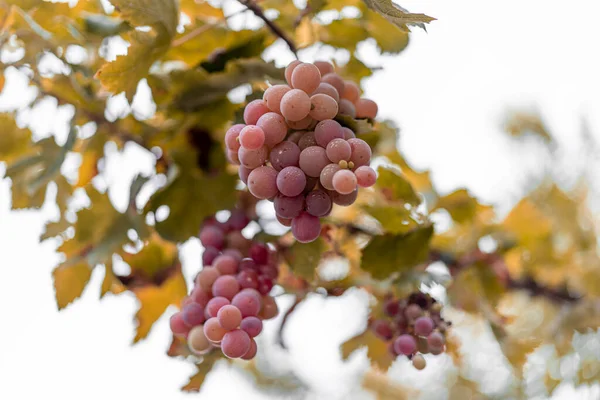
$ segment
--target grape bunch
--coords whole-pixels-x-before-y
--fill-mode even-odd
[[[389,343],[390,352],[395,356],[405,355],[412,360],[413,366],[419,370],[425,369],[426,362],[422,354],[429,354],[438,355],[444,352],[445,344],[445,334],[451,323],[443,319],[440,314],[441,304],[427,294],[420,292],[414,292],[405,299],[395,299],[391,295],[384,301],[383,312],[388,318],[379,319],[371,321],[370,327],[378,337]]]
[[[170,324],[173,334],[187,339],[188,346],[193,353],[200,355],[205,354],[216,347],[220,347],[225,357],[249,360],[256,356],[257,346],[254,338],[261,333],[263,326],[262,321],[273,318],[279,313],[275,300],[269,294],[279,273],[277,254],[266,245],[246,239],[241,233],[250,220],[242,210],[234,210],[226,223],[221,223],[213,217],[204,222],[199,238],[205,249],[202,257],[203,268],[196,277],[192,291],[182,302],[182,309],[171,317]]]
[[[320,218],[330,214],[333,204],[348,206],[356,201],[358,188],[372,186],[376,180],[376,173],[369,165],[372,153],[370,146],[350,129],[341,125],[334,118],[341,115],[353,118],[376,118],[377,104],[369,99],[360,98],[360,89],[354,82],[342,80],[329,62],[303,63],[295,60],[285,69],[285,76],[289,85],[282,84],[270,86],[265,92],[262,100],[255,100],[247,104],[244,111],[244,124],[236,124],[227,131],[225,137],[228,159],[239,166],[239,177],[247,186],[251,194],[259,199],[273,200],[277,218],[282,225],[291,226],[294,237],[300,242],[307,243],[317,239],[321,231]]]

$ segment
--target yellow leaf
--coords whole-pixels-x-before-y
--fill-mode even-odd
[[[213,367],[215,362],[225,359],[219,354],[220,352],[217,348],[208,354],[204,356],[201,363],[197,364],[196,363],[197,371],[195,374],[190,377],[188,383],[182,387],[182,390],[188,392],[196,392],[200,391],[202,385],[206,377]]]
[[[162,239],[157,233],[153,232],[150,238],[139,252],[134,254],[123,252],[121,254],[123,259],[131,268],[133,274],[140,273],[151,279],[157,274],[174,266],[178,259],[178,253],[177,246],[173,243]]]
[[[120,13],[123,18],[129,21],[134,25],[139,26],[152,26],[156,24],[160,24],[169,32],[170,36],[174,36],[178,23],[179,14],[178,7],[178,2],[175,0],[109,0]]]
[[[400,52],[406,48],[409,42],[409,34],[404,30],[395,25],[379,14],[370,10],[366,10],[364,16],[363,16],[365,23],[364,25],[368,33],[376,42],[382,52],[396,54]]]
[[[17,126],[13,115],[6,113],[0,113],[0,161],[10,162],[30,151],[32,146],[31,139],[31,132],[27,129],[22,129]]]
[[[423,14],[416,14],[407,12],[390,0],[363,0],[368,7],[377,12],[394,24],[404,30],[408,30],[407,25],[414,25],[422,27],[424,30],[424,24],[434,21],[436,19]]]
[[[342,344],[341,349],[343,359],[347,359],[354,351],[361,347],[366,346],[368,350],[367,354],[372,363],[378,367],[381,371],[386,371],[395,359],[395,358],[390,352],[388,343],[376,336],[371,329],[367,329],[364,333],[353,338]]]
[[[79,297],[80,297],[91,276],[91,268],[84,262],[80,262],[72,265],[66,264],[58,266],[53,272],[54,286],[58,308],[61,309],[65,307]]]

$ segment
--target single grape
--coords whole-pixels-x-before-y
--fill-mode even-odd
[[[383,308],[384,312],[387,316],[394,317],[398,314],[400,310],[400,306],[398,302],[392,299],[389,299],[384,303]]]
[[[329,192],[329,194],[332,199],[333,203],[340,206],[349,206],[353,204],[356,200],[358,194],[358,190],[354,190],[354,191],[346,195],[338,193],[338,192],[334,190]]]
[[[333,140],[337,138],[343,139],[344,135],[344,132],[340,124],[336,121],[330,119],[324,120],[318,123],[315,128],[315,138],[318,145],[324,148]]]
[[[250,348],[247,353],[243,356],[242,355],[241,359],[246,360],[251,360],[256,356],[257,352],[257,346],[256,342],[252,339],[250,339]]]
[[[343,127],[344,135],[344,139],[347,140],[351,139],[356,137],[356,136],[352,130],[346,127]]]
[[[332,64],[326,61],[315,61],[314,64],[318,69],[321,75],[322,76],[326,75],[326,74],[334,72],[334,68]]]
[[[329,159],[333,163],[337,163],[342,160],[349,160],[351,155],[351,147],[345,139],[341,138],[336,138],[329,142],[326,148],[326,153]]]
[[[303,243],[307,243],[311,242],[315,240],[319,237],[321,230],[321,225],[318,217],[313,216],[306,212],[302,212],[299,216],[295,217],[292,222],[292,232],[297,241]]]
[[[190,327],[190,328],[204,323],[205,319],[204,312],[205,312],[204,308],[200,305],[196,303],[192,303],[185,306],[182,311],[182,317],[185,324]]]
[[[317,146],[317,142],[316,141],[314,132],[310,131],[312,132],[307,132],[303,134],[303,136],[299,138],[298,144],[299,148],[301,151],[309,147],[313,146]]]
[[[318,121],[334,118],[338,112],[338,104],[335,99],[325,94],[314,94],[311,98],[311,110],[309,114],[312,118]]]
[[[253,125],[248,125],[244,127],[240,133],[239,138],[240,146],[248,150],[256,150],[262,147],[265,143],[265,133],[260,127]]]
[[[239,265],[239,261],[234,256],[222,254],[215,259],[213,263],[213,267],[217,269],[220,275],[232,275],[236,273]],[[218,278],[218,276],[214,279]]]
[[[228,162],[234,165],[240,165],[241,163],[239,159],[239,156],[238,151],[228,150],[226,151],[226,155]]]
[[[327,95],[331,97],[337,102],[339,102],[340,97],[338,91],[330,84],[323,82],[321,83],[320,83],[318,87],[313,94],[314,95],[319,94],[323,94]]]
[[[240,146],[238,139],[241,131],[246,125],[242,124],[237,124],[230,127],[227,131],[225,135],[225,143],[228,150],[237,151],[239,150]]]
[[[426,361],[424,357],[422,355],[418,354],[413,357],[412,362],[413,366],[418,370],[423,370],[426,366]]]
[[[285,120],[288,127],[295,130],[303,130],[309,128],[315,121],[309,114],[304,118],[298,121],[295,121]]]
[[[224,297],[229,300],[230,300],[238,293],[240,289],[239,285],[234,277],[230,275],[223,275],[218,278],[213,285],[212,290],[213,296],[217,297],[218,296]]]
[[[323,168],[329,164],[330,164],[329,160],[327,157],[325,149],[321,147],[317,146],[312,146],[304,149],[301,153],[299,159],[299,165],[302,170],[307,176],[314,177],[319,177]]]
[[[378,108],[377,104],[373,101],[368,99],[360,99],[355,102],[356,112],[356,118],[369,118],[374,119],[378,112]]]
[[[204,325],[204,333],[207,339],[212,342],[217,343],[221,341],[227,332],[220,324],[216,317],[212,317],[207,320]]]
[[[422,315],[422,310],[420,306],[416,304],[411,304],[407,306],[405,310],[405,314],[406,318],[410,321],[414,321]]]
[[[245,289],[233,297],[232,304],[239,309],[241,313],[243,318],[250,316],[257,316],[261,308],[261,299],[257,291],[253,292],[249,292]]]
[[[363,140],[358,138],[354,138],[347,141],[350,145],[352,150],[352,154],[349,160],[354,162],[355,168],[366,165],[370,163],[372,153],[369,145]]]
[[[198,287],[195,287],[192,291],[189,296],[193,301],[195,303],[199,304],[204,307],[206,307],[208,303],[211,298],[211,296],[209,292],[205,291]]]
[[[277,215],[276,217],[279,223],[284,226],[287,227],[291,227],[292,221],[292,219],[289,219],[283,218]]]
[[[252,338],[256,337],[262,332],[263,326],[262,322],[259,318],[252,316],[244,318],[241,322],[240,328],[248,334]]]
[[[251,344],[249,335],[245,332],[239,329],[238,329],[225,333],[221,342],[221,348],[224,355],[230,358],[239,358],[245,355],[250,349]]]
[[[292,86],[293,88],[301,90],[308,94],[313,93],[317,88],[321,80],[321,75],[319,69],[315,65],[308,63],[303,63],[296,66],[292,72],[291,78]]]
[[[239,177],[242,182],[247,185],[247,180],[249,175],[252,170],[240,165],[238,172]]]
[[[341,96],[345,89],[345,84],[343,79],[338,75],[335,73],[326,73],[322,78],[322,82],[327,83],[333,86]]]
[[[220,324],[225,330],[230,331],[240,326],[242,320],[242,316],[241,312],[238,308],[233,305],[225,305],[218,311],[217,316],[218,320]]]
[[[356,109],[353,103],[346,99],[341,99],[339,102],[339,114],[348,116],[352,118],[356,118]]]
[[[265,264],[267,265],[261,265],[260,268],[260,273],[261,275],[271,279],[276,280],[279,274],[277,266],[269,264]]]
[[[298,166],[300,153],[300,149],[297,144],[287,140],[280,143],[273,148],[270,153],[270,160],[271,164],[276,171],[280,171],[286,167],[293,166]]]
[[[291,85],[292,77],[293,70],[299,65],[303,63],[299,60],[295,60],[290,63],[286,68],[284,73],[287,83]]]
[[[258,266],[255,261],[252,258],[248,257],[243,259],[242,260],[239,267],[240,271],[251,270],[258,272],[259,270]]]
[[[368,166],[360,166],[354,171],[356,176],[358,185],[362,187],[369,187],[374,185],[376,181],[377,176],[375,170]]]
[[[253,196],[259,199],[269,199],[274,197],[278,192],[278,180],[279,180],[277,171],[273,168],[269,166],[260,166],[251,172],[248,178],[248,189]]]
[[[278,307],[276,302],[273,297],[267,295],[262,298],[262,307],[260,313],[260,317],[264,320],[272,319],[278,315]]]
[[[298,145],[298,143],[301,138],[307,132],[305,131],[297,131],[292,133],[287,137],[286,141],[288,141],[294,143]]]
[[[248,150],[241,147],[238,153],[241,165],[251,170],[255,169],[264,164],[267,159],[268,153],[268,148],[266,145],[256,150]]]
[[[358,85],[351,81],[347,80],[345,81],[344,82],[344,91],[342,94],[342,98],[348,100],[352,103],[354,103],[359,99],[360,95],[360,89]]]
[[[263,275],[259,275],[258,280],[258,292],[262,295],[266,295],[270,293],[274,285],[274,283],[273,279]]]
[[[332,184],[334,188],[334,190],[343,195],[347,195],[355,191],[357,187],[357,180],[355,175],[352,171],[343,169],[335,173],[332,180]]]
[[[415,331],[415,334],[419,336],[427,336],[432,332],[434,327],[434,323],[432,319],[428,317],[420,317],[416,319],[414,327]]]
[[[288,126],[282,116],[276,113],[272,112],[268,112],[261,116],[257,122],[257,126],[262,129],[265,135],[265,144],[270,148],[283,141],[288,131]]]
[[[379,319],[381,320],[376,320],[373,322],[372,329],[375,334],[379,337],[384,340],[390,340],[393,336],[394,333],[392,328],[388,321]]]
[[[222,249],[224,242],[225,237],[224,232],[220,229],[214,226],[206,226],[202,228],[199,238],[201,242],[204,247],[213,247],[217,249]]]
[[[191,329],[184,323],[181,311],[171,315],[170,322],[170,328],[173,334],[178,337],[186,337]]]
[[[265,101],[258,99],[252,101],[246,105],[243,116],[244,120],[247,125],[255,125],[260,117],[264,114],[270,111]]]
[[[404,334],[398,337],[394,342],[394,349],[397,354],[412,355],[416,350],[417,345],[415,339],[412,335]]]
[[[337,163],[329,164],[322,169],[320,175],[320,182],[323,187],[328,190],[334,190],[333,183],[332,184],[334,174],[342,169]]]
[[[309,193],[306,197],[306,211],[310,214],[317,217],[322,217],[327,215],[331,211],[332,205],[332,201],[330,197],[327,193],[322,190],[316,190]]]
[[[280,109],[280,105],[281,99],[291,88],[286,85],[281,84],[279,85],[275,85],[270,87],[264,92],[263,99],[266,103],[268,108],[272,111],[277,113],[281,113]]]
[[[266,264],[269,260],[269,250],[268,246],[262,243],[254,243],[250,249],[250,257],[255,261],[257,265],[262,265]]]
[[[188,346],[191,352],[200,355],[206,354],[211,348],[211,344],[204,333],[204,329],[203,325],[198,325],[191,329],[188,336]]]
[[[237,230],[241,230],[245,228],[248,224],[250,220],[244,211],[240,210],[233,210],[227,222],[231,227],[232,229]]]
[[[434,349],[443,349],[445,342],[444,336],[441,333],[437,332],[432,332],[427,338],[427,342],[432,352],[432,354]]]
[[[247,269],[249,270],[242,270],[237,274],[236,279],[238,283],[242,289],[249,288],[258,289],[258,274],[253,270]]]
[[[305,187],[306,183],[306,177],[304,173],[300,168],[294,166],[286,167],[279,172],[276,177],[276,187],[284,196],[293,197],[301,194]]]
[[[310,98],[304,91],[297,89],[292,89],[283,96],[281,103],[281,110],[283,117],[291,121],[300,121],[309,115],[311,105]]]
[[[181,309],[182,309],[189,304],[190,304],[194,303],[193,299],[189,296],[187,296],[181,301],[181,305],[180,303]]]
[[[213,297],[213,298],[209,300],[206,306],[206,307],[205,311],[207,316],[211,318],[217,316],[218,312],[223,306],[231,304],[230,303],[230,302],[227,298],[223,297]]]
[[[277,216],[282,218],[291,219],[299,215],[304,208],[304,196],[300,195],[292,197],[285,196],[280,194],[275,197],[274,204],[275,211]]]
[[[207,266],[211,265],[214,260],[219,254],[220,252],[216,248],[212,247],[205,247],[203,253],[202,258],[203,266]]]

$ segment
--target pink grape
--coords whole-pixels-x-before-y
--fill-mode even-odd
[[[348,170],[340,170],[333,175],[332,183],[334,190],[343,195],[347,195],[351,193],[356,190],[357,186],[357,180],[355,175],[352,171]]]
[[[202,290],[209,291],[211,290],[213,284],[221,274],[217,268],[213,267],[203,267],[196,279],[196,284],[202,288]],[[215,260],[220,257],[223,257],[218,255]]]
[[[223,247],[224,243],[225,236],[222,230],[214,226],[207,226],[202,229],[199,237],[201,242],[204,247],[213,247],[217,249],[221,249]]]
[[[239,267],[240,271],[249,270],[253,270],[257,272],[258,272],[259,269],[257,264],[256,263],[252,258],[248,257],[243,259],[242,260]]]
[[[227,150],[227,159],[231,164],[236,165],[240,165],[239,155],[237,151],[229,150]]]
[[[238,153],[241,165],[251,170],[257,168],[265,163],[267,159],[268,153],[268,148],[266,145],[256,150],[248,150],[241,147]]]
[[[269,278],[268,277],[263,275],[259,275],[258,280],[258,292],[263,295],[265,295],[269,294],[274,285],[274,283],[273,279]]]
[[[332,202],[330,196],[325,192],[321,190],[316,190],[309,193],[306,197],[306,211],[310,214],[316,217],[320,217],[325,216],[331,211],[332,206]]]
[[[287,83],[291,85],[292,77],[293,70],[299,65],[303,63],[299,60],[295,60],[290,63],[286,68],[284,73]]]
[[[272,319],[278,315],[278,307],[276,302],[273,297],[267,295],[262,298],[262,307],[260,313],[260,317],[264,320]]]
[[[249,169],[243,166],[240,166],[238,170],[238,174],[241,181],[245,184],[247,184],[247,180],[249,175],[252,170],[253,169]]]
[[[307,176],[314,177],[319,177],[322,169],[330,163],[327,157],[325,149],[321,147],[317,146],[312,146],[304,149],[301,153],[299,159],[299,165],[302,170]]]
[[[211,295],[207,292],[197,287],[192,290],[192,291],[189,296],[193,301],[194,302],[201,305],[201,306],[206,307],[208,303],[211,298]]]
[[[347,140],[351,139],[356,137],[355,133],[350,129],[346,127],[343,127],[344,135],[344,139]]]
[[[288,131],[288,127],[283,117],[276,113],[272,112],[268,112],[261,116],[257,122],[257,126],[261,128],[265,135],[265,144],[270,148],[283,141]]]
[[[192,303],[185,306],[182,311],[182,317],[184,322],[187,326],[192,327],[202,324],[205,321],[204,312],[205,311],[203,307],[196,303]]]
[[[249,176],[247,185],[250,192],[253,196],[259,199],[269,199],[274,197],[278,192],[278,174],[276,170],[269,166],[260,166],[252,171]]]
[[[292,219],[289,219],[283,218],[277,215],[276,217],[279,223],[284,226],[287,227],[291,227],[292,221]]]
[[[338,112],[338,104],[335,99],[325,94],[314,94],[311,98],[311,110],[309,114],[312,118],[318,121],[334,118]]]
[[[245,355],[250,349],[251,344],[249,335],[245,332],[239,329],[237,329],[226,333],[223,337],[221,343],[221,348],[224,355],[230,358],[239,358]]]
[[[356,112],[356,118],[369,118],[374,119],[378,112],[378,108],[377,104],[373,101],[368,99],[360,99],[355,102]]]
[[[242,355],[241,359],[246,360],[251,360],[256,356],[257,352],[257,346],[256,342],[252,339],[250,339],[250,348],[247,353],[243,356]]]
[[[203,266],[207,266],[212,264],[213,260],[220,254],[219,250],[214,247],[205,247],[204,251],[202,256]]]
[[[345,86],[344,80],[338,75],[335,73],[326,73],[322,78],[322,82],[327,83],[333,86],[337,91],[340,95],[344,92]]]
[[[221,341],[227,332],[220,324],[217,317],[212,317],[207,320],[204,325],[204,333],[207,339],[213,342],[217,343]]]
[[[336,121],[329,119],[320,122],[316,125],[315,130],[315,138],[318,145],[324,148],[333,140],[337,138],[344,139],[344,132],[340,124]]]
[[[352,118],[356,118],[356,109],[353,103],[346,99],[341,99],[339,102],[339,114],[342,115],[346,115]]]
[[[217,316],[218,320],[220,324],[225,330],[230,331],[240,326],[242,319],[242,315],[239,309],[232,305],[225,305],[218,311]]]
[[[415,340],[413,336],[407,334],[403,334],[398,337],[394,342],[394,349],[397,354],[401,354],[408,355],[413,354],[416,350],[417,345]]]
[[[332,199],[333,203],[340,206],[350,206],[356,201],[358,193],[358,190],[354,190],[354,191],[348,194],[341,194],[334,190],[334,191],[329,192],[330,196]]]
[[[184,323],[181,312],[177,312],[171,316],[170,321],[170,328],[174,335],[178,337],[184,337],[188,335],[190,328]]]
[[[279,85],[275,85],[270,87],[264,92],[263,99],[266,103],[268,108],[273,112],[280,113],[280,105],[281,99],[285,93],[292,89],[286,85],[281,84]]]
[[[299,215],[304,208],[304,196],[300,195],[292,197],[288,197],[280,194],[275,197],[274,204],[275,211],[277,216],[282,218],[291,219]]]
[[[247,125],[240,133],[239,138],[240,146],[248,150],[256,150],[262,147],[265,143],[265,133],[260,127],[253,125]]]
[[[204,354],[211,348],[211,344],[205,334],[203,325],[198,325],[191,329],[188,336],[188,345],[191,351],[196,354],[200,355]]]
[[[241,210],[233,210],[227,222],[230,225],[232,229],[237,230],[242,230],[247,226],[250,221],[245,212]]]
[[[388,300],[384,303],[383,308],[384,312],[387,316],[394,317],[400,312],[400,307],[399,302],[392,299],[391,299],[389,300]]]
[[[329,164],[322,169],[320,175],[320,182],[323,187],[328,190],[334,190],[333,183],[332,184],[334,174],[341,170],[341,168],[338,163]]]
[[[429,346],[433,354],[433,349],[443,349],[445,342],[444,336],[441,333],[437,332],[433,332],[427,337],[427,341]]]
[[[307,115],[306,117],[298,121],[294,121],[286,120],[286,124],[287,124],[289,128],[296,130],[303,130],[308,128],[313,124],[314,120],[310,115]]]
[[[291,133],[287,138],[286,140],[296,144],[298,145],[298,143],[300,139],[306,132],[304,131],[298,131]]]
[[[405,311],[405,315],[406,317],[409,321],[413,321],[420,317],[422,314],[422,310],[420,306],[416,304],[411,304],[406,307]]]
[[[216,268],[221,275],[232,275],[236,273],[239,265],[239,260],[232,256],[228,255],[222,254],[215,259],[213,263],[213,267]]]
[[[242,270],[237,274],[236,279],[238,283],[242,289],[249,288],[258,289],[258,274],[253,270]]]
[[[277,188],[281,194],[289,197],[293,197],[299,195],[303,191],[306,184],[306,177],[304,173],[300,168],[294,166],[286,167],[279,172],[276,177],[276,182]]]
[[[297,241],[303,243],[307,243],[311,242],[315,240],[319,237],[321,230],[321,225],[318,217],[313,216],[306,212],[302,212],[299,216],[295,217],[292,222],[292,232]]]
[[[277,266],[275,265],[268,264],[260,266],[260,272],[262,276],[265,276],[274,280],[279,276],[279,272]]]
[[[240,289],[239,285],[234,277],[230,275],[223,275],[218,278],[213,285],[212,292],[214,297],[220,296],[224,297],[229,300],[230,300],[238,293]]]
[[[252,101],[246,105],[243,116],[244,120],[247,125],[255,125],[260,117],[264,114],[270,111],[265,101],[258,99]]]
[[[299,139],[298,144],[299,148],[301,151],[309,147],[313,146],[317,146],[317,142],[316,141],[314,132],[307,132]]]
[[[245,290],[237,294],[233,299],[232,304],[239,309],[241,313],[243,318],[250,316],[257,316],[261,308],[261,300],[260,296],[257,296],[258,292],[254,293],[245,291]]]
[[[347,141],[350,145],[352,150],[352,154],[350,159],[354,164],[356,168],[370,163],[372,153],[369,145],[363,140],[358,138],[354,138]]]
[[[416,319],[414,327],[415,331],[415,334],[419,336],[427,336],[432,332],[434,327],[434,323],[432,319],[428,317],[420,317]]]
[[[244,237],[240,231],[231,231],[227,236],[227,246],[230,248],[237,249],[241,252],[244,253],[250,245],[250,241]]]
[[[360,89],[358,85],[351,81],[347,80],[345,81],[344,82],[344,91],[342,94],[342,98],[348,100],[352,103],[354,103],[359,99],[360,95]]]
[[[329,159],[333,163],[337,163],[342,160],[349,161],[351,154],[351,147],[345,139],[337,138],[329,142],[326,148],[326,153]]]
[[[217,316],[218,312],[223,306],[231,304],[230,303],[230,302],[227,298],[223,297],[213,297],[213,298],[209,300],[205,310],[207,315],[212,318]]]
[[[223,255],[225,255],[233,257],[239,263],[243,257],[242,253],[237,249],[233,248],[228,248],[223,251]],[[229,236],[231,233],[227,235]]]
[[[313,64],[317,67],[320,72],[321,76],[334,72],[334,68],[332,64],[326,61],[315,61]]]
[[[392,338],[393,336],[393,331],[391,326],[388,321],[382,320],[375,320],[373,323],[372,328],[373,332],[379,337],[384,340],[388,340]]]
[[[262,332],[263,326],[262,322],[258,317],[250,316],[245,318],[241,321],[240,328],[248,334],[252,338],[256,337]]]
[[[300,149],[297,144],[290,141],[283,141],[277,145],[271,150],[270,155],[270,160],[271,164],[276,171],[280,171],[286,167],[293,166],[298,166],[300,153]]]
[[[240,147],[240,144],[238,140],[241,130],[247,125],[241,124],[237,124],[230,127],[227,131],[225,135],[225,142],[227,149],[234,151],[238,151]]]
[[[423,370],[426,366],[426,361],[424,357],[422,355],[418,354],[412,358],[412,363],[414,367],[418,370]]]
[[[309,96],[304,91],[297,89],[292,89],[284,95],[281,101],[281,114],[287,119],[291,121],[300,121],[309,115],[311,104]]]
[[[337,102],[339,101],[340,97],[340,96],[337,90],[330,84],[323,82],[321,83],[320,83],[318,87],[313,94],[314,95],[319,94],[323,94],[327,95],[331,97]]]
[[[257,265],[262,265],[266,264],[269,260],[269,250],[268,246],[262,243],[254,243],[251,247],[249,251],[250,257],[254,260]]]
[[[308,94],[313,93],[317,88],[321,80],[321,75],[319,70],[314,64],[308,63],[303,63],[296,66],[292,72],[291,79],[293,88],[301,90]]]
[[[368,187],[373,186],[376,182],[376,173],[374,169],[368,166],[360,166],[354,171],[356,176],[358,185],[362,187]]]

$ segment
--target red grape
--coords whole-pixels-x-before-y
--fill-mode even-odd
[[[242,320],[242,315],[239,309],[233,305],[225,305],[218,310],[217,317],[220,324],[225,330],[230,331],[238,327]]]
[[[223,275],[218,278],[214,283],[212,289],[213,296],[217,297],[218,296],[224,297],[229,300],[230,300],[238,293],[240,289],[239,285],[234,277],[230,275]]]
[[[239,329],[238,329],[225,333],[222,339],[221,344],[221,348],[224,355],[230,358],[239,358],[245,355],[250,349],[251,343],[249,335],[245,332]]]
[[[252,338],[258,336],[261,332],[263,328],[262,322],[258,317],[250,316],[245,318],[241,321],[240,328],[248,334]]]
[[[313,216],[306,212],[302,212],[299,216],[295,217],[292,222],[292,232],[296,240],[302,243],[306,243],[311,242],[315,240],[319,237],[321,230],[321,225],[318,217]]]

